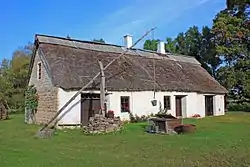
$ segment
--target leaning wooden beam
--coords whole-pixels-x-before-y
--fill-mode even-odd
[[[100,97],[101,109],[101,113],[104,117],[105,115],[105,77],[103,67],[103,63],[100,61],[98,61],[100,68],[101,75],[100,90]]]
[[[40,132],[46,129],[66,108],[79,94],[88,87],[98,78],[101,73],[102,72],[99,72],[85,85],[74,95],[63,105],[60,109],[46,124],[42,126],[43,127],[39,130]],[[122,53],[107,64],[103,69],[104,72],[111,64],[112,64],[117,60],[119,59],[128,52],[128,50],[135,46],[136,45],[145,37],[152,31],[156,28],[154,27],[149,30],[142,36],[130,47],[125,49]],[[51,127],[54,128],[54,125]]]

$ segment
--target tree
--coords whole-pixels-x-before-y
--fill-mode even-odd
[[[10,81],[9,72],[10,74],[9,67],[10,69],[10,64],[8,60],[7,59],[3,59],[0,66],[0,101],[3,101],[7,103],[7,101],[9,101],[11,94],[12,89],[13,91],[12,84]]]
[[[29,42],[29,44],[25,46],[14,51],[13,55],[11,60],[3,59],[1,63],[0,70],[0,100],[2,99],[3,100],[7,102],[7,103],[12,109],[25,111],[24,110],[24,94],[27,86],[28,72],[29,65],[33,46]]]
[[[214,78],[218,78],[216,76],[218,67],[221,65],[222,61],[219,56],[218,57],[216,51],[215,47],[215,43],[211,40],[213,39],[213,35],[210,28],[206,26],[202,28],[202,33],[201,50],[201,54],[200,52],[201,57],[206,64],[211,67],[211,73]]]
[[[223,57],[230,67],[238,58],[245,58],[250,55],[247,54],[249,54],[247,50],[248,44],[248,39],[250,31],[246,24],[244,20],[244,18],[239,18],[228,13],[224,11],[217,15],[214,21],[214,23],[212,31],[214,34],[214,39],[216,46],[216,50],[219,55]]]
[[[244,15],[246,15],[247,14],[248,16],[250,11],[248,10],[248,13],[246,10],[249,9],[250,4],[250,0],[228,0],[226,1],[227,9],[228,10],[233,11],[234,15],[235,16],[239,16],[237,17]]]
[[[146,51],[147,50],[157,51],[157,44],[159,40],[146,40],[143,47]]]
[[[96,42],[105,44],[105,43],[104,39],[100,38],[102,39],[93,39],[93,42]]]
[[[194,27],[190,27],[185,34],[185,48],[184,48],[186,52],[187,55],[195,57],[197,60],[201,60],[200,52],[201,46],[202,35],[201,34],[199,31],[197,26],[192,26]]]
[[[166,51],[172,53],[176,53],[177,52],[176,41],[175,39],[170,38],[166,38],[166,46],[165,44]]]
[[[211,43],[210,42],[211,35],[210,33],[210,29],[207,28],[209,27],[204,27],[201,34],[197,26],[192,26],[184,33],[179,33],[174,41],[176,41],[175,45],[174,43],[175,48],[175,52],[181,54],[190,56],[194,57],[200,62],[202,67],[206,69],[209,73],[215,77],[215,71],[220,62],[215,62],[215,58],[214,60],[215,55],[213,52],[213,48]]]
[[[215,51],[214,44],[210,41],[212,37],[210,30],[208,27],[204,27],[202,33],[199,30],[197,26],[192,26],[184,33],[179,33],[175,39],[170,38],[166,38],[166,46],[165,44],[166,51],[174,54],[175,53],[191,56],[196,58],[207,71],[215,77],[217,75],[215,75],[217,68],[220,64],[221,63],[220,58],[216,57]],[[158,40],[146,40],[144,44],[144,49],[156,51],[157,49],[157,44]]]
[[[250,79],[250,71],[249,67],[250,63],[250,43],[249,41],[250,31],[249,27],[250,23],[249,14],[250,0],[227,0],[227,8],[218,13],[215,18],[213,24],[212,31],[214,35],[214,39],[216,51],[219,56],[226,62],[226,66],[221,68],[218,73],[219,78],[221,83],[226,87],[227,87],[230,92],[231,97],[238,98],[250,98],[250,85],[249,87]]]
[[[175,46],[177,47],[176,50],[178,53],[183,54],[187,54],[186,46],[185,42],[185,38],[184,33],[179,33],[176,38],[177,45]]]

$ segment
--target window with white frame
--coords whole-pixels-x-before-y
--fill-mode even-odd
[[[171,108],[170,96],[164,96],[164,109],[170,110]]]
[[[130,105],[129,100],[129,96],[121,96],[121,100],[120,98],[121,102],[121,112],[130,112]]]

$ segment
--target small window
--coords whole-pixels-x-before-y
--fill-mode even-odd
[[[121,96],[121,112],[129,112],[130,107],[129,102],[129,96]]]
[[[171,109],[170,100],[170,96],[164,96],[164,109],[170,110]]]
[[[37,65],[37,78],[40,79],[41,79],[41,69],[42,65],[40,61]]]

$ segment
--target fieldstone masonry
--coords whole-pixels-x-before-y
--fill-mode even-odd
[[[37,124],[43,124],[49,121],[54,115],[57,112],[58,108],[58,100],[57,96],[58,92],[58,88],[54,87],[48,74],[48,73],[45,68],[44,64],[45,63],[41,61],[41,59],[39,55],[37,51],[35,58],[33,66],[30,79],[29,81],[29,85],[35,85],[39,98],[38,106],[37,111],[35,115],[35,119]],[[41,79],[38,79],[37,74],[37,67],[38,62],[42,62],[41,70]]]
[[[122,124],[120,118],[107,118],[101,114],[96,114],[95,116],[90,118],[89,123],[85,128],[84,126],[84,131],[87,133],[95,134],[98,133],[107,133],[117,131],[119,130]]]

